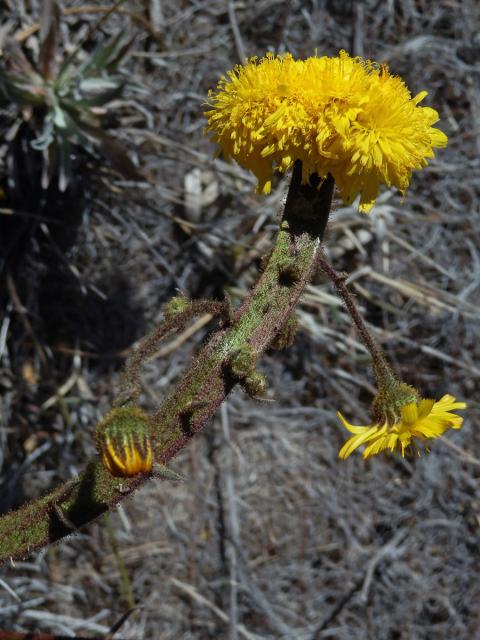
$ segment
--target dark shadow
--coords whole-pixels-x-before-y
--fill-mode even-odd
[[[53,240],[65,251],[75,243],[84,205],[82,184],[83,180],[82,175],[73,168],[74,176],[66,190],[62,192],[58,189],[58,180],[55,175],[51,179],[48,188],[42,188],[42,171],[43,161],[42,154],[31,147],[31,142],[36,136],[28,125],[24,122],[8,147],[6,159],[7,169],[0,185],[3,195],[0,205],[3,211],[0,217],[0,277],[7,272],[15,274],[22,264],[25,254],[33,250],[35,241],[40,239],[40,244],[36,249],[41,252],[41,240],[40,225],[46,225]]]
[[[55,351],[70,354],[76,349],[80,350],[90,361],[91,366],[101,369],[116,367],[123,363],[126,351],[146,330],[143,309],[135,299],[135,292],[132,284],[125,274],[114,271],[105,275],[92,287],[84,288],[67,267],[59,267],[52,264],[39,286],[39,310],[43,325],[44,340]]]
[[[63,513],[53,510],[50,515],[49,538],[51,542],[57,541],[68,535],[72,534],[80,527],[94,519],[95,519],[108,510],[108,504],[98,501],[95,497],[96,471],[96,463],[90,463],[87,467],[81,479],[74,504],[68,511]]]

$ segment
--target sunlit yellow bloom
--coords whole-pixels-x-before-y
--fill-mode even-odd
[[[126,407],[114,409],[98,424],[96,436],[97,445],[102,461],[106,468],[112,475],[120,477],[131,477],[141,473],[149,473],[152,469],[153,459],[151,439],[151,429],[148,415],[138,408]]]
[[[344,51],[337,57],[311,57],[305,60],[294,60],[290,53],[278,57],[268,53],[263,59],[251,58],[244,66],[239,65],[220,80],[216,90],[209,93],[208,130],[221,148],[223,153],[254,173],[258,180],[258,192],[269,193],[274,170],[287,171],[297,159],[302,161],[304,182],[313,172],[325,177],[329,172],[334,177],[345,202],[350,202],[360,193],[360,209],[367,212],[374,204],[380,185],[396,186],[403,194],[410,181],[412,170],[422,168],[433,155],[433,148],[445,146],[447,138],[441,131],[432,127],[438,119],[438,113],[431,108],[418,106],[428,92],[412,96],[401,79],[390,74],[386,66],[351,57]]]
[[[409,447],[416,448],[414,439],[424,441],[438,437],[450,428],[457,429],[461,428],[464,419],[451,411],[466,408],[466,402],[457,402],[453,396],[446,394],[438,401],[423,399],[416,402],[411,402],[401,407],[401,414],[392,425],[387,421],[367,426],[354,426],[349,424],[339,411],[338,415],[345,427],[354,435],[345,442],[339,453],[340,458],[345,459],[361,445],[366,445],[363,455],[364,459],[384,451],[399,451],[403,457]]]
[[[221,146],[226,157],[234,158],[240,164],[254,173],[259,183],[258,188],[260,192],[269,193],[271,186],[272,164],[285,171],[292,166],[294,160],[289,154],[289,149],[296,146],[303,147],[302,126],[308,124],[309,118],[298,99],[300,87],[306,85],[300,81],[304,64],[300,61],[295,61],[290,54],[276,58],[271,54],[259,61],[254,57],[244,66],[237,66],[219,81],[217,91],[209,93],[212,109],[206,113],[208,120],[208,130],[214,133],[214,138]]]
[[[375,202],[381,184],[397,187],[404,195],[410,181],[412,170],[422,168],[427,165],[427,159],[434,157],[433,148],[446,146],[447,137],[439,130],[430,126],[438,121],[438,113],[430,108],[417,106],[428,93],[424,91],[413,98],[401,79],[390,75],[384,66],[379,74],[370,74],[371,82],[369,98],[341,141],[342,151],[339,155],[339,167],[332,170],[343,197],[347,201],[352,201],[360,191],[361,195],[360,210],[369,211]]]

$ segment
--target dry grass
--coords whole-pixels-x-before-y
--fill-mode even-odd
[[[479,5],[473,0],[381,2],[247,0],[235,3],[218,0],[163,2],[152,0],[122,5],[142,18],[115,14],[102,27],[106,34],[122,28],[137,33],[136,53],[127,68],[143,91],[133,91],[117,105],[116,133],[151,178],[147,183],[124,183],[105,164],[78,168],[77,209],[47,200],[23,207],[14,256],[6,253],[13,236],[3,236],[0,342],[1,507],[5,510],[73,475],[93,452],[92,429],[112,399],[126,349],[160,318],[161,304],[178,289],[193,297],[218,296],[228,289],[236,302],[246,294],[271,243],[286,184],[282,183],[267,200],[254,196],[252,176],[213,157],[211,143],[203,136],[202,102],[220,75],[243,55],[262,54],[267,47],[291,50],[295,55],[334,54],[341,48],[390,63],[393,72],[403,75],[414,93],[428,87],[451,143],[427,169],[415,176],[404,204],[396,193],[385,192],[369,218],[336,204],[326,246],[337,269],[350,271],[352,286],[371,326],[405,380],[438,397],[447,390],[470,403],[464,428],[435,443],[431,454],[419,460],[336,458],[344,435],[335,414],[339,407],[352,421],[364,421],[373,390],[367,357],[331,287],[319,276],[311,285],[299,311],[301,329],[290,351],[270,353],[263,362],[275,402],[258,404],[236,392],[215,420],[172,465],[188,478],[182,485],[153,482],[110,518],[139,609],[126,621],[118,635],[127,639],[227,639],[443,640],[480,638],[479,527],[480,520],[479,459],[480,221]],[[104,633],[126,611],[120,569],[102,522],[61,544],[2,571],[0,586],[0,628],[92,636]],[[144,408],[153,409],[175,382],[206,329],[200,324],[188,343],[179,340],[145,368]],[[25,30],[33,24],[38,3],[3,0],[3,21]],[[70,2],[79,12],[64,18],[74,43],[98,16]],[[3,136],[11,126],[11,106],[5,104],[0,119]],[[33,229],[31,220],[48,221]]]

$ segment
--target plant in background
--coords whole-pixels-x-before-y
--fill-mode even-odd
[[[112,410],[96,429],[99,456],[77,477],[46,496],[0,518],[0,559],[15,558],[55,541],[96,518],[153,476],[177,479],[165,466],[208,422],[230,391],[239,383],[251,397],[263,397],[268,383],[256,366],[265,349],[290,346],[295,334],[294,310],[314,271],[319,267],[331,278],[370,353],[378,390],[373,406],[373,426],[355,427],[343,422],[354,435],[339,452],[343,458],[365,443],[365,458],[384,450],[414,453],[413,442],[439,436],[449,428],[460,428],[463,419],[452,412],[466,406],[447,394],[439,401],[421,399],[418,391],[397,378],[364,322],[345,283],[346,275],[335,272],[322,254],[321,244],[328,222],[335,182],[346,202],[360,194],[360,209],[370,210],[381,184],[394,185],[404,192],[414,169],[421,168],[433,154],[432,148],[445,145],[447,136],[431,126],[438,120],[435,110],[417,106],[425,93],[412,97],[401,80],[391,75],[386,67],[350,57],[342,51],[338,57],[295,60],[289,55],[251,60],[229,74],[209,96],[208,128],[226,156],[237,160],[257,175],[260,191],[268,192],[274,169],[293,173],[275,244],[254,287],[239,308],[232,308],[230,301],[192,301],[179,296],[165,306],[163,322],[145,337],[127,360],[120,389]],[[183,329],[196,315],[207,313],[218,318],[221,324],[154,415],[147,416],[138,407],[142,365],[156,354],[161,340]]]
[[[41,184],[44,189],[48,187],[54,176],[58,176],[58,186],[61,192],[67,188],[71,175],[71,164],[75,146],[80,146],[89,151],[95,146],[115,167],[129,179],[138,179],[140,174],[128,157],[120,143],[105,132],[103,126],[104,120],[113,101],[121,96],[127,83],[119,68],[130,52],[133,39],[127,38],[121,33],[88,54],[78,45],[72,52],[60,51],[60,10],[55,0],[44,1],[40,24],[38,51],[38,58],[35,63],[30,62],[20,46],[13,40],[8,41],[0,58],[0,90],[9,101],[16,105],[18,118],[28,125],[31,148],[41,152],[43,157]],[[24,131],[20,126],[18,132]]]

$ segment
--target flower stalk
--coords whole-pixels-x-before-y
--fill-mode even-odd
[[[252,291],[239,307],[230,314],[228,324],[213,334],[175,388],[150,419],[153,462],[152,473],[140,473],[132,477],[116,477],[109,472],[100,458],[91,461],[80,475],[46,495],[0,518],[0,562],[21,557],[65,537],[94,520],[113,507],[156,474],[154,470],[169,461],[205,426],[234,386],[244,381],[231,374],[230,363],[236,354],[247,351],[254,354],[253,371],[247,372],[245,380],[255,379],[255,363],[280,333],[289,319],[317,264],[321,243],[329,216],[334,183],[329,175],[321,185],[314,175],[309,184],[302,184],[302,167],[300,162],[295,162],[284,212],[273,250],[262,273]],[[138,383],[139,358],[134,353],[130,362],[135,399]],[[169,324],[169,330],[155,329],[143,344],[157,345],[159,337],[173,329]],[[295,277],[282,278],[282,267],[288,261],[295,263]],[[152,356],[151,348],[145,348],[141,359]],[[262,385],[252,385],[252,392],[257,393]],[[128,367],[124,387],[129,388]],[[132,397],[123,399],[128,406],[132,401]]]
[[[327,275],[334,285],[346,308],[354,324],[363,343],[367,349],[370,355],[374,374],[379,388],[386,391],[392,389],[398,385],[398,380],[387,361],[386,357],[381,348],[369,330],[356,305],[353,297],[347,286],[346,282],[348,275],[337,271],[330,265],[323,252],[319,252],[318,263],[323,272]]]
[[[339,458],[346,459],[360,446],[365,445],[364,459],[384,451],[390,452],[399,451],[402,455],[414,453],[419,454],[418,442],[424,443],[430,439],[443,435],[449,428],[460,429],[464,419],[453,412],[466,408],[466,403],[457,401],[453,396],[446,394],[438,401],[422,398],[416,389],[398,378],[390,366],[382,350],[370,332],[355,303],[354,299],[346,284],[347,275],[336,271],[329,263],[322,252],[319,252],[318,263],[320,267],[333,283],[371,357],[372,367],[378,387],[378,392],[373,401],[371,409],[373,421],[370,425],[350,425],[339,411],[338,416],[347,430],[353,435],[345,442],[339,452]]]

